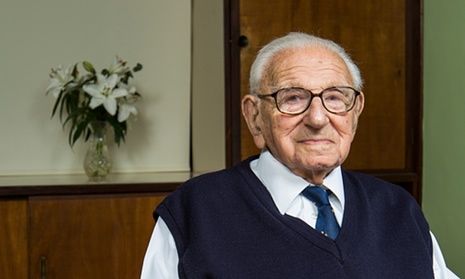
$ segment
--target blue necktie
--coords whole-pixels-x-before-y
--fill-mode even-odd
[[[329,202],[328,196],[328,192],[322,188],[317,186],[309,186],[303,190],[302,194],[316,205],[318,209],[318,215],[315,229],[334,240],[337,236],[339,232],[340,228],[335,217],[333,210]]]

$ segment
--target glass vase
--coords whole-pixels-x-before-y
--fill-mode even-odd
[[[91,181],[99,181],[104,179],[111,171],[112,163],[107,141],[107,132],[108,126],[107,122],[99,121],[90,123],[92,133],[89,140],[88,145],[88,149],[84,161],[84,169],[86,174]]]

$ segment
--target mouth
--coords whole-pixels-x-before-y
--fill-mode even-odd
[[[312,138],[308,139],[298,140],[297,142],[302,144],[315,145],[323,145],[334,144],[334,141],[331,140],[326,138]]]

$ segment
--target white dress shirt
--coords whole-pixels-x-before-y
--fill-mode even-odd
[[[304,197],[301,193],[309,184],[306,180],[294,174],[272,156],[270,152],[264,151],[259,158],[250,163],[251,169],[267,189],[270,193],[274,202],[281,214],[287,214],[301,219],[314,228],[315,226],[318,213],[317,208],[311,201]],[[141,279],[178,279],[178,256],[174,239],[166,224],[160,216],[151,237],[144,260],[142,270]],[[331,172],[323,181],[323,185],[333,193],[329,198],[337,220],[340,225],[342,222],[345,200],[341,170],[339,166]],[[458,277],[449,270],[446,265],[440,248],[433,234],[431,233],[433,248],[433,265],[434,275],[436,279],[454,279]]]

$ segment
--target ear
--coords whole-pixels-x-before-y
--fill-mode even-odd
[[[263,136],[262,130],[263,128],[261,118],[258,98],[255,96],[249,94],[244,96],[241,103],[242,107],[242,113],[250,132],[253,137],[255,144],[257,148],[261,149],[265,148],[265,140]]]
[[[357,115],[357,119],[359,117],[363,110],[364,106],[365,98],[364,99],[364,94],[362,91],[361,93],[358,97],[357,103],[355,109]]]
[[[356,132],[358,124],[358,120],[363,110],[365,100],[363,92],[361,92],[361,94],[357,97],[358,99],[354,108],[354,115],[355,113],[353,120],[353,135]]]

